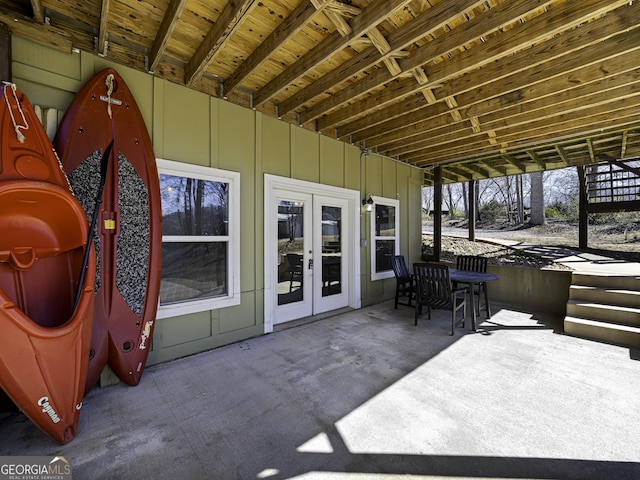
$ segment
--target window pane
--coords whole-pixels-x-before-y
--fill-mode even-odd
[[[173,235],[224,236],[228,235],[229,183],[164,174],[160,174],[160,179],[163,231],[163,236]]]
[[[395,250],[395,240],[376,240],[376,272],[381,272],[393,269],[392,268],[391,263],[391,258],[394,254]]]
[[[227,242],[195,242],[191,243],[183,242],[164,242],[162,252],[162,276],[160,294],[160,303],[163,305],[185,301],[209,298],[226,295],[228,290],[227,281]]]
[[[376,236],[395,236],[395,207],[387,205],[376,204],[375,208],[376,216]]]

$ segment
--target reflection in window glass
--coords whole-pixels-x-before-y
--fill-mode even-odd
[[[375,244],[375,253],[376,263],[375,261],[376,272],[381,272],[385,271],[392,270],[391,258],[395,253],[395,240],[377,240]]]
[[[304,209],[304,203],[278,199],[278,305],[283,305],[303,301],[303,281]]]
[[[342,253],[341,238],[342,216],[342,208],[332,206],[322,205],[322,297],[340,294],[342,291]]]
[[[228,294],[227,277],[227,242],[197,242],[189,243],[177,242],[164,242],[162,252],[162,278],[160,296],[160,304],[168,304],[224,295]]]
[[[376,236],[395,236],[395,228],[396,224],[395,215],[395,207],[387,205],[377,204],[375,205],[376,223],[375,222],[376,230]]]
[[[399,201],[394,199],[390,199],[379,197],[375,197],[374,217],[371,222],[371,227],[372,247],[371,251],[372,273],[372,280],[377,280],[394,277],[391,262],[392,257],[399,254],[399,226],[398,222],[399,216]]]
[[[230,277],[230,233],[229,220],[231,182],[225,181],[218,181],[202,175],[172,174],[161,172],[159,176],[161,193],[163,239],[160,306],[226,297],[231,294]]]
[[[211,236],[228,235],[228,205],[229,183],[164,174],[160,174],[160,186],[162,194],[163,235],[184,235]]]

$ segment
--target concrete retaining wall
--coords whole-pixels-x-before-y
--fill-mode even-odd
[[[567,270],[537,269],[522,267],[510,267],[489,265],[488,271],[501,277],[498,281],[488,282],[488,292],[490,302],[496,302],[525,309],[536,312],[555,314],[565,316],[572,276],[572,272]]]

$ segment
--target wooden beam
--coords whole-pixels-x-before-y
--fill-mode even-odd
[[[377,48],[366,49],[352,58],[345,67],[333,72],[329,75],[322,79],[322,83],[317,81],[307,87],[304,95],[294,104],[290,108],[295,108],[303,103],[327,90],[326,84],[339,84],[355,73],[368,69],[385,58],[390,57],[396,52],[403,50],[410,46],[415,42],[441,29],[446,28],[448,23],[462,11],[470,10],[484,3],[478,0],[463,0],[453,5],[446,2],[440,2],[405,24],[402,28],[392,33],[385,41],[390,46],[388,52],[382,56]],[[381,75],[385,79],[370,89],[362,90],[363,81],[355,82],[360,86],[356,88],[348,88],[338,92],[336,98],[331,97],[314,106],[301,114],[301,123],[306,123],[320,117],[323,113],[366,93],[376,86],[392,80],[394,76],[389,70],[385,70]],[[319,131],[327,127],[323,121],[319,120]],[[415,68],[421,68],[421,64]]]
[[[216,22],[194,54],[189,60],[185,69],[185,85],[192,86],[201,77],[208,66],[218,52],[228,41],[231,36],[239,26],[244,16],[252,7],[258,3],[257,0],[231,0],[224,8]]]
[[[149,55],[149,65],[148,69],[150,73],[154,73],[165,50],[168,42],[172,35],[176,25],[185,7],[187,0],[171,0],[163,17],[162,21],[151,48]]]
[[[559,33],[574,26],[580,25],[584,21],[602,11],[602,3],[595,0],[587,0],[577,8],[572,4],[559,5],[549,12],[521,25],[516,26],[509,30],[509,42],[505,42],[502,35],[497,35],[483,43],[456,56],[456,62],[442,62],[430,68],[427,74],[433,85],[454,79],[450,84],[451,90],[443,92],[447,96],[470,90],[466,83],[469,78],[461,75],[475,71],[484,77],[484,81],[479,83],[475,81],[470,89],[477,89],[479,84],[489,83],[532,66],[540,57],[557,58],[559,49],[551,49],[546,41],[555,32]],[[402,97],[413,95],[425,87],[415,82],[405,82],[401,88],[387,89],[379,95],[375,95],[375,103],[369,98],[354,102],[355,98],[375,88],[380,88],[390,80],[386,71],[379,71],[349,86],[331,97],[332,104],[317,108],[335,108],[340,104],[349,102],[351,106],[341,109],[338,113],[325,116],[319,122],[319,129],[333,127],[346,120],[345,115],[350,112],[352,116],[366,117],[370,115],[371,110],[379,111],[381,106],[397,102]],[[440,46],[429,43],[430,48],[417,49],[412,56],[400,63],[404,71],[421,65],[433,59],[435,54],[442,54],[455,43],[445,43]],[[572,51],[584,48],[586,43],[601,42],[602,38],[589,28],[590,37],[582,40],[580,44],[571,44]],[[626,8],[622,19],[612,13],[616,21],[629,25],[625,28],[618,24],[617,33],[633,27],[631,23],[632,14]],[[339,137],[356,133],[348,124],[339,127]],[[627,3],[621,0],[617,0],[608,10]],[[565,36],[571,35],[572,31],[563,33],[562,39],[566,41]],[[584,63],[584,57],[577,55],[575,59]],[[586,30],[574,29],[584,36]],[[514,53],[519,52],[518,60],[514,60]],[[441,43],[447,41],[449,36],[445,35]],[[496,76],[492,75],[489,70],[496,70]],[[483,65],[487,70],[477,70]],[[506,63],[496,61],[504,58]],[[528,77],[522,76],[530,84]],[[546,72],[538,73],[547,76]]]
[[[496,30],[499,26],[513,22],[514,16],[519,17],[539,7],[525,0],[515,2],[505,2],[495,7],[452,30],[447,35],[443,35],[429,42],[422,48],[414,49],[412,55],[401,62],[402,71],[406,72],[426,65],[448,52],[458,49],[484,35]],[[388,83],[393,78],[385,71],[380,71],[352,84],[331,98],[331,104],[326,100],[316,107],[315,111],[332,109],[343,103],[352,103],[354,99]],[[461,5],[457,3],[453,9],[447,2],[441,2],[437,6],[427,10],[410,24],[406,31],[412,32],[415,26],[421,27],[414,34],[424,38],[435,27],[441,27],[440,23],[428,18],[430,11],[440,6],[444,15],[439,17],[445,26],[469,7],[475,8],[484,2],[471,2]],[[483,48],[483,55],[495,59],[514,52],[500,53],[504,47],[501,38],[491,42],[493,49],[483,46],[472,49]],[[407,46],[405,42],[411,38],[406,38],[405,25],[388,38],[394,51]],[[342,110],[336,115],[323,119],[318,128],[322,129],[339,123],[347,119],[336,117]],[[412,94],[425,87],[414,81],[407,90],[406,95]],[[489,64],[478,57],[473,60],[473,69],[479,67],[476,63]],[[439,82],[428,73],[433,86]],[[455,62],[456,70],[466,65]],[[393,101],[398,99],[396,91]],[[469,70],[462,70],[460,74]]]
[[[31,0],[31,4],[33,11],[33,17],[36,23],[44,23],[44,10],[42,2],[42,0]]]
[[[316,12],[316,7],[308,0],[301,2],[291,14],[282,22],[278,25],[275,29],[228,78],[224,82],[225,94],[229,94],[275,51],[279,49],[288,39],[296,34],[306,25],[309,20]],[[323,2],[323,6],[328,5],[328,2]]]
[[[96,46],[96,53],[101,56],[107,56],[107,49],[108,45],[107,40],[107,35],[109,15],[110,5],[110,0],[102,0],[99,30]]]
[[[510,63],[501,67],[490,67],[468,74],[464,79],[472,79],[476,89],[461,92],[457,97],[463,115],[468,117],[481,116],[484,129],[495,128],[495,123],[513,122],[512,117],[525,118],[529,116],[538,120],[542,114],[548,116],[568,108],[587,108],[595,101],[601,102],[609,100],[608,88],[626,95],[633,95],[640,80],[640,73],[629,69],[638,54],[638,29],[585,47],[589,49],[589,59],[594,61],[585,66],[583,57],[573,54],[573,48],[552,50],[562,56],[549,58],[541,65],[534,65],[524,70],[519,65],[531,65],[529,54],[538,58],[535,46],[531,51],[513,57]],[[386,149],[390,148],[388,144],[394,141],[405,148],[412,142],[407,139],[418,132],[422,134],[441,126],[454,127],[446,117],[438,118],[444,111],[437,106],[426,106],[418,110],[413,106],[414,96],[391,107],[367,116],[368,125],[359,120],[339,128],[339,136],[351,131],[355,142],[366,138],[367,143]],[[384,103],[387,91],[375,97]],[[567,77],[576,78],[581,81],[568,83]],[[375,138],[386,131],[382,142]],[[516,71],[505,77],[504,71]],[[575,32],[569,32],[563,38],[569,37]],[[573,106],[566,102],[579,102]],[[583,32],[576,40],[585,37]],[[486,83],[486,88],[477,88]],[[613,15],[605,17],[608,21]],[[557,62],[563,57],[565,61]]]
[[[352,39],[360,37],[369,30],[382,22],[394,11],[408,4],[411,0],[375,0],[364,9],[361,14],[350,22],[352,32],[345,37],[336,32],[328,37],[313,48],[305,55],[262,88],[254,97],[254,101],[257,106],[265,102],[319,64],[335,54],[335,52],[347,47]],[[286,106],[287,110],[283,110],[281,105],[281,115],[301,104],[301,100],[292,101],[290,97]],[[379,56],[376,50],[372,47],[375,55]]]
[[[0,8],[0,22],[3,22],[9,29],[13,35],[23,38],[58,51],[71,54],[72,50],[72,37],[67,31],[45,24],[40,24],[36,23],[30,18],[16,13],[12,13]]]
[[[528,150],[527,153],[532,160],[540,167],[544,170],[545,168],[546,170],[546,166],[545,164],[539,156],[534,150]]]

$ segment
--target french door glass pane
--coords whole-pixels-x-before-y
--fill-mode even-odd
[[[278,240],[277,244],[278,252],[278,305],[282,305],[303,301],[303,269],[304,237],[303,239],[304,225],[303,219],[304,211],[304,203],[284,200],[278,200]]]
[[[342,292],[342,243],[341,239],[342,223],[342,208],[323,205],[322,208],[322,218],[321,222],[322,228],[322,297],[339,294]]]

